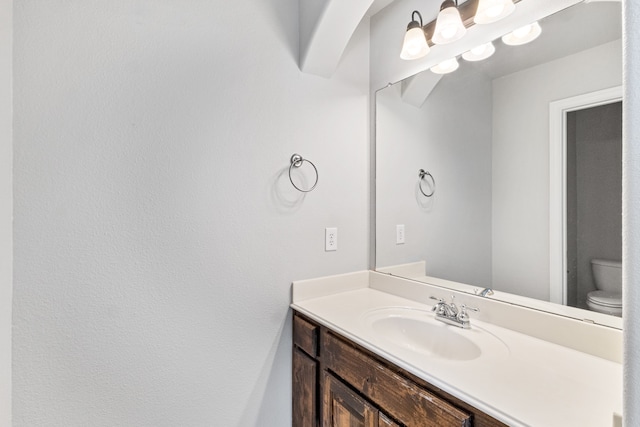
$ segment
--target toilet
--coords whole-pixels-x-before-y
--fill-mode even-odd
[[[622,317],[622,264],[618,261],[599,259],[591,259],[591,266],[596,290],[592,291],[587,294],[587,305],[590,310],[603,313]]]

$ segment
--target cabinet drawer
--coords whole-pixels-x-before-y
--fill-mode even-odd
[[[318,348],[319,326],[316,325],[308,321],[297,315],[294,315],[293,322],[293,343],[309,355],[315,358],[318,356]]]
[[[362,392],[365,397],[408,427],[471,427],[471,415],[398,374],[372,357],[362,352],[330,333],[325,333],[323,337],[322,357],[328,369],[358,390]]]

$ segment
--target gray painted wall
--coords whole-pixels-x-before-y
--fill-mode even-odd
[[[494,80],[493,87],[493,258],[493,283],[496,289],[543,300],[549,300],[549,102],[621,85],[622,72],[621,68],[622,60],[621,41],[615,41],[557,60]],[[580,74],[580,78],[576,78],[576,70],[590,70]]]
[[[0,0],[0,427],[10,427],[11,423],[11,338],[13,250],[12,231],[13,210],[12,177],[13,168],[12,125],[12,1],[6,0]]]
[[[285,426],[291,424],[289,285],[295,280],[365,269],[368,265],[368,22],[357,30],[335,76],[330,80],[300,73],[297,65],[298,1],[290,0],[213,2],[193,0],[29,1],[15,2],[15,265],[13,335],[14,357],[14,426],[198,426]],[[314,161],[321,175],[317,189],[305,196],[293,190],[286,175],[290,155],[296,151]],[[324,227],[339,228],[339,251],[324,253]]]
[[[464,78],[454,74],[443,77],[420,109],[402,102],[399,84],[377,92],[376,115],[377,164],[376,169],[376,266],[381,267],[410,262],[426,261],[426,274],[481,286],[491,285],[491,82],[478,73],[470,73]],[[429,200],[418,191],[418,169],[424,169],[432,173],[436,181],[436,193]],[[396,224],[405,224],[405,245],[396,245]]]
[[[636,261],[640,259],[640,167],[640,95],[640,32],[632,30],[640,19],[640,2],[623,2],[623,38],[624,60],[623,149],[623,288],[624,299],[623,312],[624,330],[623,385],[624,427],[640,426],[640,358],[638,354],[640,347],[640,330],[637,326],[640,314],[640,263]]]
[[[575,195],[569,198],[575,203],[574,217],[567,215],[568,221],[575,222],[575,252],[577,295],[577,303],[579,307],[586,308],[586,294],[595,289],[590,262],[594,258],[614,260],[620,261],[622,257],[622,102],[611,104],[577,111],[567,114],[573,118],[575,136],[567,140],[575,142],[575,147],[571,150],[575,155],[575,168],[568,168],[567,173],[575,173]]]

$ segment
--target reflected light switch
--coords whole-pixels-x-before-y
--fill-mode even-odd
[[[405,242],[405,228],[404,224],[398,224],[400,225],[396,225],[396,243],[397,245],[406,243]]]

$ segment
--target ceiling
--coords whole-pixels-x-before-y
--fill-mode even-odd
[[[374,0],[372,4],[367,13],[367,16],[373,16],[381,10],[395,1],[396,0]],[[430,8],[434,11],[432,12],[433,17],[437,16],[437,13],[442,2],[442,0],[424,0],[420,7],[426,11],[426,10]],[[464,3],[468,0],[458,0],[459,5]]]
[[[374,0],[371,6],[367,12],[367,16],[373,16],[385,7],[392,3],[393,3],[394,0]]]

